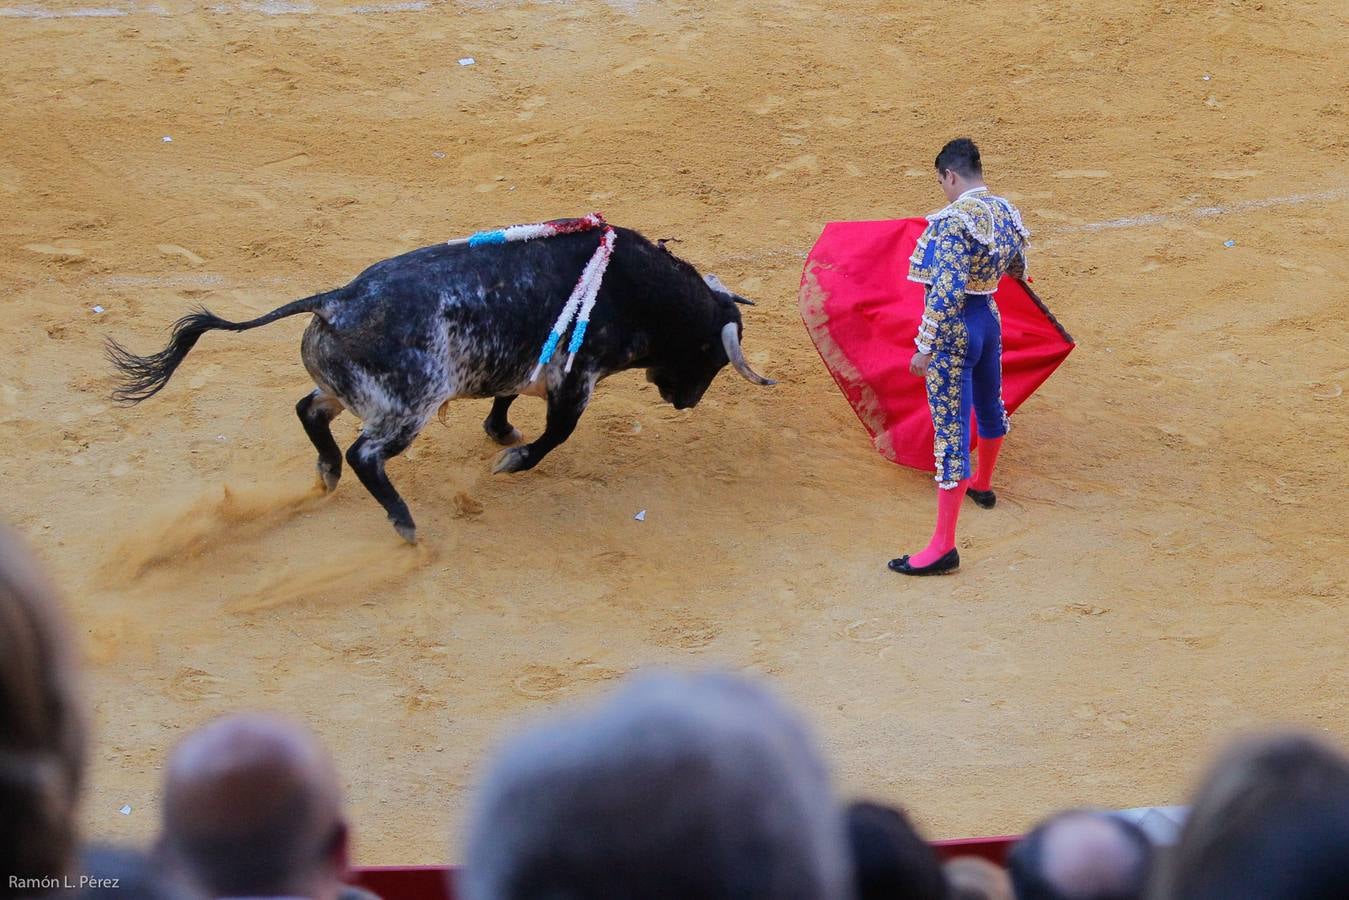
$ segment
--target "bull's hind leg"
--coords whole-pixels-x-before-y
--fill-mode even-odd
[[[308,436],[318,452],[317,470],[325,489],[330,492],[336,488],[342,472],[342,457],[340,449],[331,432],[330,423],[344,408],[339,401],[319,388],[301,399],[296,405],[296,412]]]
[[[360,437],[347,449],[346,458],[361,482],[385,509],[394,528],[408,543],[416,544],[416,529],[408,507],[391,483],[385,471],[385,462],[403,452],[410,444],[424,423],[419,420],[400,419],[392,422],[386,420],[367,425]]]
[[[511,446],[524,440],[521,432],[508,421],[508,410],[518,395],[510,395],[495,398],[492,409],[483,424],[484,430],[491,439],[502,446]]]

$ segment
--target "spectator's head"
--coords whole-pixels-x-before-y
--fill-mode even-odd
[[[980,857],[966,856],[950,860],[943,866],[949,888],[948,897],[952,900],[1014,900],[1013,888],[1007,872],[1001,867]]]
[[[940,863],[934,851],[915,829],[901,810],[872,803],[856,802],[847,806],[846,823],[854,870],[855,893],[857,900],[945,900],[946,886]]]
[[[1286,900],[1316,900],[1349,897],[1349,759],[1330,746],[1311,736],[1288,733],[1243,740],[1228,750],[1211,769],[1196,796],[1179,841],[1163,868],[1155,896],[1164,900],[1247,900],[1276,897]]]
[[[216,720],[185,738],[170,756],[165,779],[163,825],[160,848],[167,865],[191,888],[211,896],[299,896],[323,900],[335,897],[346,873],[348,832],[342,813],[341,795],[332,760],[310,732],[288,721],[264,715],[239,715]]]
[[[67,873],[77,844],[76,810],[82,779],[85,746],[82,711],[78,701],[72,649],[52,589],[13,534],[0,527],[0,876],[0,897],[27,890],[12,888],[9,876],[38,879],[59,877]]]
[[[517,737],[500,754],[477,794],[468,829],[464,869],[459,886],[467,900],[674,897],[827,900],[849,896],[850,873],[841,811],[832,794],[825,768],[797,717],[764,689],[735,676],[660,674],[635,678],[595,710],[575,711]]]
[[[1144,895],[1153,857],[1153,848],[1145,833],[1131,822],[1109,813],[1079,810],[1058,814],[1040,824],[1012,849],[1008,862],[1017,900],[1136,900]]]

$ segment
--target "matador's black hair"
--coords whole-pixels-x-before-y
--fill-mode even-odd
[[[939,174],[945,171],[953,171],[966,178],[982,175],[982,166],[980,152],[976,144],[970,138],[958,138],[947,143],[936,156],[935,165]]]

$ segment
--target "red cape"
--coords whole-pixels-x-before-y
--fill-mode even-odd
[[[875,448],[890,461],[933,472],[933,431],[923,380],[909,374],[908,367],[924,306],[924,286],[907,280],[909,259],[927,222],[921,218],[887,221],[829,223],[807,257],[799,297],[800,313],[821,357],[872,438]],[[1009,414],[1015,410],[1048,378],[1076,345],[1026,283],[1004,276],[995,295],[1003,326],[1003,397]]]

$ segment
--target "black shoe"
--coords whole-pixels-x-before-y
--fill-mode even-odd
[[[975,502],[980,508],[991,509],[996,505],[997,498],[994,490],[980,491],[972,489],[967,489],[967,496]]]
[[[910,565],[908,555],[889,561],[888,566],[892,571],[902,574],[914,576],[922,576],[946,574],[953,572],[959,568],[960,562],[958,550],[955,547],[933,563],[924,567],[914,567]]]

